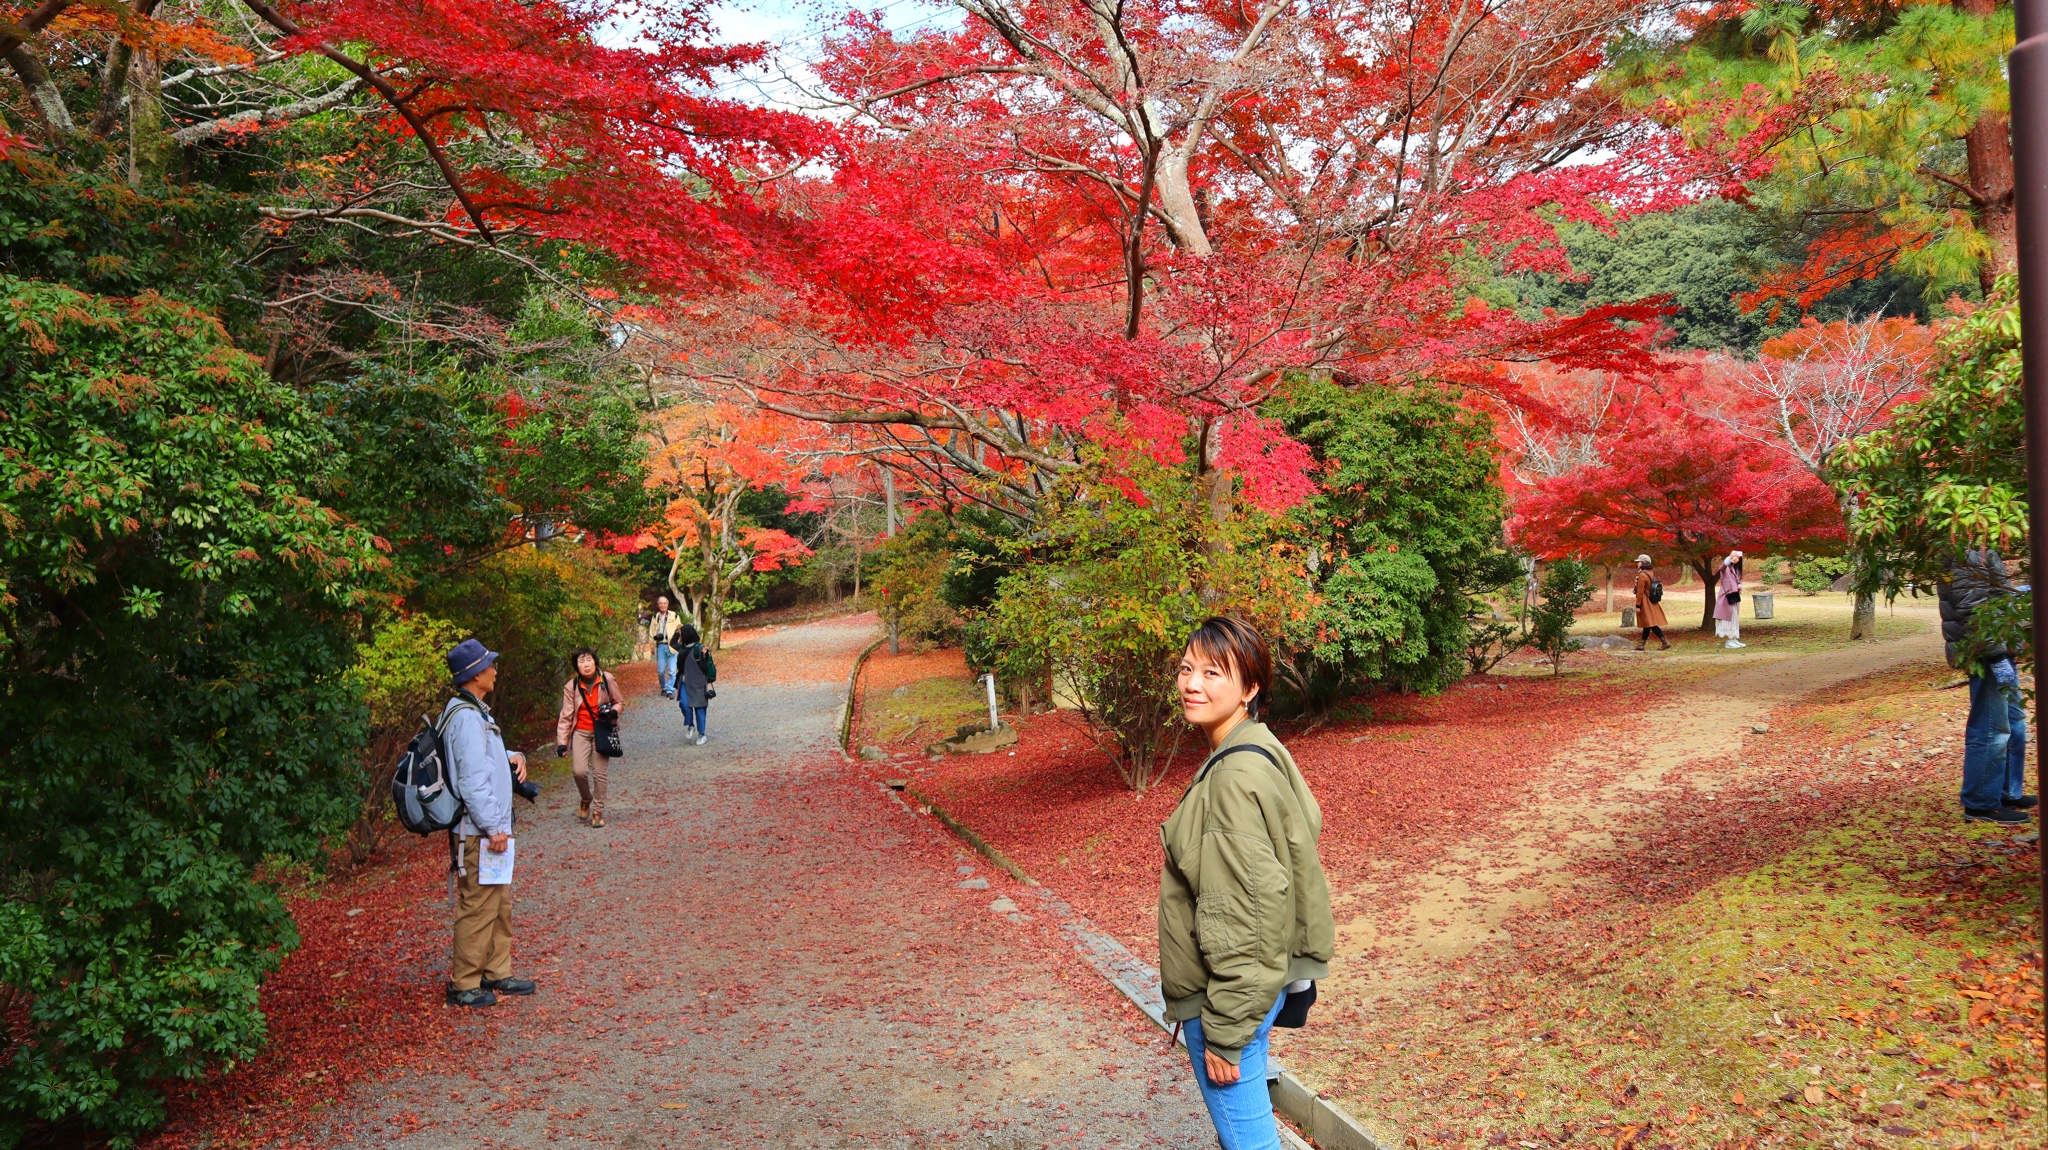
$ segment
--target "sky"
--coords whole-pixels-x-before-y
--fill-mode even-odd
[[[807,107],[799,86],[815,78],[807,64],[817,56],[825,36],[857,8],[878,13],[886,27],[905,32],[931,27],[957,27],[963,16],[957,8],[940,0],[874,0],[868,5],[854,5],[841,0],[729,0],[710,9],[722,41],[732,43],[767,43],[776,47],[772,64],[746,70],[745,76],[724,82],[717,94],[732,99],[775,106]]]

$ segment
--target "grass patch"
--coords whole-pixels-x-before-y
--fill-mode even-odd
[[[1553,906],[1508,920],[1509,939],[1450,965],[1435,992],[1369,1006],[1289,1045],[1292,1065],[1357,1113],[1417,1146],[1763,1147],[1767,1146],[2040,1147],[2048,1103],[2042,1082],[2038,846],[2009,829],[1960,822],[1955,793],[1965,699],[1936,687],[1948,677],[1936,663],[1917,663],[1847,685],[1774,715],[1774,733],[1744,749],[1755,768],[1743,783],[1679,788],[1614,831],[1619,848],[1591,860]]]
[[[863,714],[863,737],[869,743],[883,746],[914,742],[931,742],[952,737],[960,725],[987,725],[987,705],[984,690],[976,681],[944,676],[899,685],[887,691],[869,694]]]

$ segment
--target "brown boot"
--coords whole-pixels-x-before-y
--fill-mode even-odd
[[[1673,646],[1666,640],[1660,639],[1660,650],[1670,650]]]
[[[1645,641],[1639,640],[1633,647],[1634,650],[1640,652],[1645,650]]]
[[[590,800],[584,800],[580,802],[577,814],[579,821],[588,821],[590,817]]]

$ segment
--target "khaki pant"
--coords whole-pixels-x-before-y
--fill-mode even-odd
[[[503,979],[511,977],[512,905],[512,885],[482,885],[477,882],[480,855],[486,839],[464,836],[461,847],[465,873],[458,876],[451,970],[451,983],[456,991],[476,989],[484,978]]]
[[[596,754],[594,732],[577,729],[571,735],[572,771],[582,800],[590,805],[590,815],[602,816],[607,789],[609,758]]]

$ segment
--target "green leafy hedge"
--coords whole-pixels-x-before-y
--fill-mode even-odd
[[[295,391],[272,382],[209,315],[149,294],[121,301],[0,275],[0,652],[7,684],[0,696],[0,924],[0,1004],[10,1005],[8,1047],[0,1057],[0,1145],[10,1144],[32,1125],[90,1125],[125,1138],[161,1119],[158,1083],[250,1057],[265,1037],[257,987],[298,941],[277,890],[261,877],[267,863],[314,860],[350,818],[357,798],[364,709],[345,678],[351,615],[385,563],[369,537],[306,495],[337,447]]]

